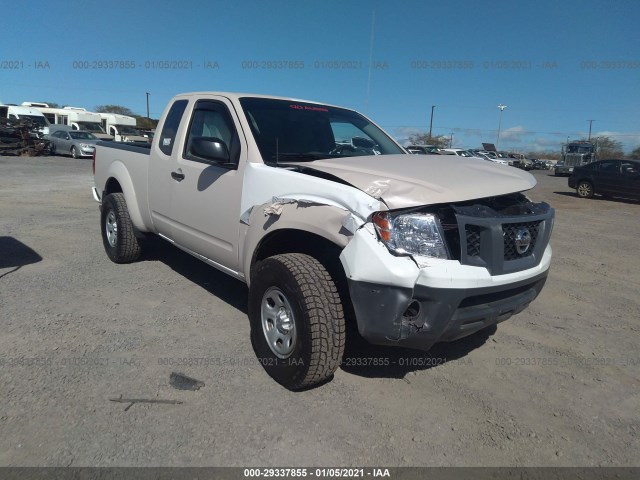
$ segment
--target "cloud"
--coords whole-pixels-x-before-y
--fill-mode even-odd
[[[521,143],[526,136],[532,135],[525,131],[524,127],[521,126],[511,127],[507,129],[500,132],[500,141],[508,141],[511,143]]]
[[[522,124],[500,131],[500,149],[508,150],[515,150],[523,152],[534,151],[555,151],[559,153],[562,145],[567,139],[574,140],[587,138],[589,132],[562,132],[554,131],[544,132],[528,131]],[[448,131],[453,132],[454,147],[480,148],[482,142],[488,142],[495,143],[497,132],[493,131],[471,128],[453,128],[449,127]],[[640,132],[597,131],[592,133],[592,137],[607,136],[622,142],[624,151],[628,152],[640,146]],[[391,128],[390,132],[401,145],[409,144],[409,136],[426,133],[424,129],[409,126]]]

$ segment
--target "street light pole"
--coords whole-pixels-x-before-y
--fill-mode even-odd
[[[432,131],[433,117],[434,113],[435,105],[432,105],[431,110],[430,124],[429,133],[429,140],[431,143],[432,139]]]
[[[452,148],[452,142],[453,132],[450,132],[450,139],[449,148]]]
[[[588,141],[590,141],[591,137],[592,127],[592,122],[595,120],[591,119],[586,121],[590,122],[588,123],[590,124],[589,129]]]
[[[499,104],[498,107],[500,109],[499,124],[498,129],[496,146],[496,150],[498,150],[500,138],[501,123],[502,113],[507,106],[502,104]]]
[[[149,111],[149,92],[146,92],[146,99],[147,115],[147,119],[150,120]]]

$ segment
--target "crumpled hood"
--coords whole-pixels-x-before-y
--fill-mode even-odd
[[[377,199],[383,200],[390,209],[395,209],[442,203],[457,202],[529,190],[536,185],[536,180],[532,175],[519,169],[477,159],[448,155],[420,155],[400,154],[347,157],[318,160],[307,162],[286,162],[327,173],[339,178]]]

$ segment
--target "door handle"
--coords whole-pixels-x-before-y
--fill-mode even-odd
[[[171,177],[178,182],[183,180],[185,177],[185,175],[180,170],[176,171],[172,171],[171,173]]]

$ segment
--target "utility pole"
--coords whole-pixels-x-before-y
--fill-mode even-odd
[[[429,142],[431,142],[432,136],[432,131],[433,117],[434,113],[435,105],[432,105],[431,110],[430,124],[429,133]]]
[[[149,97],[150,93],[148,92],[146,92],[146,99],[147,115],[147,119],[150,120],[149,107]]]
[[[591,137],[592,127],[592,122],[595,120],[591,119],[586,121],[590,122],[588,123],[590,124],[589,127],[588,141],[590,141]]]
[[[499,104],[498,107],[500,110],[499,123],[497,137],[496,146],[496,150],[498,150],[500,138],[501,123],[502,113],[507,106],[502,104]]]
[[[452,148],[452,142],[453,132],[450,132],[450,137],[449,148]]]

